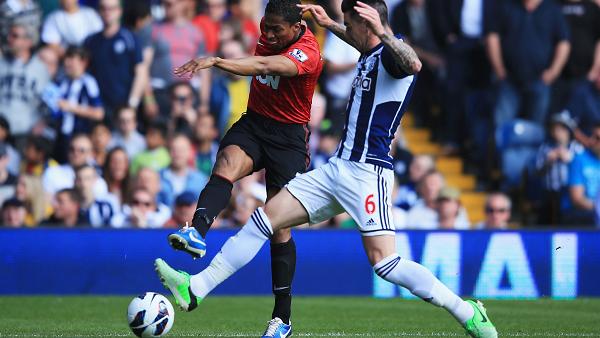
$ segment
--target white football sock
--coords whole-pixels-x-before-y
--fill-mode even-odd
[[[400,258],[396,253],[385,258],[376,264],[373,268],[378,275],[388,281],[406,288],[413,294],[437,306],[442,307],[452,314],[462,325],[474,315],[474,311],[471,305],[459,297],[438,280],[428,269],[421,265],[412,261]]]
[[[270,222],[262,208],[258,208],[252,215],[247,224],[234,236],[228,239],[219,252],[213,259],[208,267],[199,273],[191,277],[190,282],[190,287],[194,295],[203,298],[217,286],[234,273],[251,261],[261,248],[266,241],[272,236],[273,232]]]

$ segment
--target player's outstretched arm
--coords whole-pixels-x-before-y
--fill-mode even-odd
[[[354,8],[361,18],[365,20],[373,33],[378,36],[385,46],[389,49],[390,53],[398,65],[408,74],[414,74],[419,72],[422,66],[421,62],[416,53],[410,46],[401,40],[397,39],[392,33],[389,27],[384,27],[380,19],[379,14],[376,9],[362,2],[357,1],[357,5]]]
[[[224,70],[231,73],[244,76],[265,75],[276,75],[289,77],[296,76],[298,72],[297,66],[289,59],[281,55],[275,55],[271,56],[253,56],[236,59],[225,59],[218,57],[207,57],[195,59],[188,62],[182,66],[175,69],[174,74],[178,76],[183,76],[187,74],[193,75],[203,69],[214,67]]]
[[[216,58],[214,66],[223,70],[239,75],[249,76],[262,75],[275,75],[287,77],[292,77],[298,75],[298,69],[295,63],[288,58],[282,55],[275,55],[271,56],[253,56],[237,59],[230,59]]]
[[[310,12],[317,24],[329,30],[341,39],[350,45],[356,48],[356,47],[346,36],[346,30],[345,26],[337,22],[330,18],[322,7],[318,5],[309,4],[307,5],[298,5],[298,7],[302,9],[302,14]]]
[[[209,68],[213,66],[215,57],[200,57],[202,58],[193,59],[189,61],[183,65],[174,69],[174,74],[177,76],[184,76],[188,74],[191,76],[203,69]]]

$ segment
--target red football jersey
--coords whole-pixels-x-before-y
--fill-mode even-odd
[[[317,80],[322,70],[323,64],[319,45],[311,31],[303,24],[304,33],[298,40],[287,48],[278,52],[270,50],[267,46],[265,38],[262,34],[256,47],[255,55],[260,56],[283,55],[293,61],[297,65],[298,73],[295,77],[289,77],[269,75],[259,75],[252,78],[251,86],[248,103],[248,109],[283,123],[307,123],[310,119],[310,113],[313,95]]]

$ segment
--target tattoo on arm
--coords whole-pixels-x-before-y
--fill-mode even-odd
[[[388,33],[386,33],[380,38],[384,45],[389,48],[390,53],[398,65],[408,74],[415,74],[415,63],[419,62],[418,56],[414,50],[407,44]]]
[[[328,27],[327,28],[339,38],[352,46],[356,48],[356,47],[352,42],[347,39],[346,34],[346,30],[345,26],[336,22],[332,25]]]

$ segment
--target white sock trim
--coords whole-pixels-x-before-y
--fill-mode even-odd
[[[252,221],[264,236],[268,239],[273,235],[273,230],[270,221],[265,213],[261,207],[260,207],[255,210],[251,216]]]
[[[390,255],[383,259],[373,266],[373,268],[376,273],[376,274],[385,279],[386,276],[397,266],[401,259],[398,254],[395,253]]]

